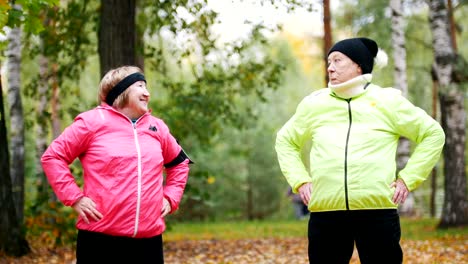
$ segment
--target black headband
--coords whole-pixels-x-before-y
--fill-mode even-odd
[[[118,83],[111,89],[106,97],[106,103],[111,106],[117,97],[122,93],[130,86],[136,82],[138,81],[142,81],[146,82],[144,75],[138,72],[129,75],[123,79]]]

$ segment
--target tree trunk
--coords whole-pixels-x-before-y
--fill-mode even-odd
[[[251,182],[249,179],[250,175],[247,175],[247,193],[247,204],[246,208],[247,214],[247,219],[250,221],[255,219],[254,207],[253,196],[253,187]]]
[[[57,138],[61,133],[62,131],[61,127],[61,123],[59,114],[60,110],[60,104],[59,91],[60,93],[59,85],[58,76],[57,78],[58,67],[59,67],[57,63],[53,63],[52,68],[51,80],[52,82],[52,94],[50,100],[51,109],[52,133],[53,139]]]
[[[8,255],[17,256],[21,256],[30,252],[29,244],[28,244],[22,231],[22,225],[18,220],[16,214],[16,209],[14,205],[11,179],[10,175],[9,156],[7,137],[6,123],[3,98],[3,92],[1,80],[1,73],[0,76],[0,171],[3,171],[0,174],[0,251],[4,252]]]
[[[401,0],[390,0],[390,6],[392,13],[392,36],[394,67],[394,87],[402,91],[403,96],[407,97],[408,93],[407,77],[406,70],[407,69],[406,60],[405,37],[403,21],[403,14],[401,4]],[[397,152],[397,173],[404,168],[410,156],[410,143],[408,139],[402,137],[399,141]],[[410,216],[415,214],[414,207],[414,197],[411,192],[405,202],[399,206],[399,210],[402,215]]]
[[[99,52],[101,77],[109,70],[113,68],[125,65],[137,65],[136,52],[135,53],[136,39],[135,10],[136,6],[136,0],[121,1],[119,0],[103,0],[101,3],[101,9],[99,29],[99,45],[98,50]]]
[[[25,140],[24,129],[24,119],[21,92],[20,89],[21,85],[20,81],[21,53],[22,48],[21,43],[21,28],[13,28],[8,34],[8,44],[7,53],[8,61],[7,65],[8,79],[8,101],[10,108],[10,127],[11,155],[12,155],[10,171],[12,184],[13,198],[16,210],[16,215],[19,222],[23,224],[24,198],[24,175],[25,171],[24,158],[24,144]]]
[[[450,30],[452,43],[454,51],[457,52],[456,33],[456,27],[453,15],[453,10],[452,1],[450,0],[447,1],[448,14],[450,25]]]
[[[437,166],[436,166],[432,169],[431,174],[431,184],[430,205],[430,216],[435,218],[436,214],[436,204],[437,182]],[[432,88],[432,118],[437,119],[438,86],[438,82],[436,77],[435,74],[435,70],[433,69],[432,68],[431,73],[433,83]]]
[[[441,123],[446,135],[446,142],[444,150],[444,174],[445,178],[444,189],[445,198],[439,228],[468,225],[468,205],[466,189],[465,152],[466,141],[465,137],[466,133],[466,114],[464,104],[464,92],[452,79],[452,74],[454,70],[454,64],[456,57],[452,43],[449,27],[448,13],[444,0],[428,0],[429,8],[429,17],[431,29],[433,36],[433,42],[435,62],[434,63],[435,74],[439,84],[439,93],[441,112]]]
[[[56,197],[50,188],[46,177],[44,173],[40,162],[42,154],[44,153],[48,145],[47,134],[48,136],[50,116],[47,111],[48,101],[47,90],[48,92],[48,59],[40,54],[39,59],[39,69],[40,79],[38,87],[38,96],[39,100],[36,112],[37,116],[36,131],[36,170],[36,177],[38,180],[36,204],[36,209],[41,210],[42,206],[50,201],[55,201]]]
[[[395,87],[402,91],[403,96],[407,97],[408,93],[407,77],[406,70],[407,69],[406,60],[405,37],[403,15],[401,4],[401,0],[390,0],[390,5],[392,13],[392,35],[393,55],[395,68],[394,69],[394,79]]]
[[[328,65],[328,61],[327,54],[330,49],[332,46],[332,35],[331,24],[330,5],[329,0],[323,0],[323,13],[324,35],[324,45],[323,47],[324,53],[325,77],[325,86],[323,87],[327,87],[328,85],[329,78],[327,72]]]
[[[464,93],[461,91],[448,94],[440,93],[440,98],[442,126],[449,132],[446,135],[446,144],[444,150],[444,160],[445,164],[444,168],[445,180],[445,197],[441,220],[439,227],[443,228],[448,227],[463,226],[468,224],[468,209],[466,187],[465,159],[464,156],[465,148],[460,146],[465,146],[465,139],[466,115],[463,107],[464,103]]]

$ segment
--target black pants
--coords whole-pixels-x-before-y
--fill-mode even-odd
[[[135,238],[112,236],[94,232],[79,230],[78,233],[76,254],[77,260],[76,264],[90,264],[97,263],[101,264],[106,263],[127,263],[144,264],[148,263],[157,264],[164,264],[163,251],[163,246],[162,235],[157,236],[150,238]]]
[[[359,257],[362,264],[400,264],[403,260],[403,254],[399,243],[401,235],[399,216],[396,209],[384,209],[380,210],[339,211],[329,212],[315,212],[310,214],[308,229],[309,248],[308,246],[309,262],[314,264],[327,263],[339,264],[344,263],[348,264],[352,256],[355,244],[358,251]]]

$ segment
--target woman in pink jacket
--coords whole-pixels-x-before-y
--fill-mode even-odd
[[[52,142],[42,157],[41,162],[48,179],[56,195],[65,205],[73,207],[79,216],[76,226],[78,230],[76,254],[78,264],[89,263],[164,263],[163,256],[162,234],[165,229],[164,217],[178,208],[188,177],[190,160],[176,141],[163,121],[151,115],[148,105],[150,95],[146,86],[146,81],[142,72],[137,66],[123,66],[109,71],[101,80],[99,94],[100,106],[80,114],[68,128],[56,139]],[[83,190],[78,186],[68,166],[78,157],[83,167]]]

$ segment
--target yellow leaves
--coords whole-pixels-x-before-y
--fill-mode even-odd
[[[404,253],[405,264],[411,264],[409,263],[419,264],[430,263],[445,264],[468,263],[468,241],[466,237],[464,238],[456,239],[452,238],[448,238],[424,240],[416,240],[402,241],[402,246]]]
[[[210,240],[188,241],[182,241],[166,242],[165,247],[165,261],[168,263],[188,263],[193,264],[204,263],[208,264],[221,263],[229,264],[234,263],[307,263],[307,241],[301,238],[270,238],[266,239],[252,239],[230,240],[218,240],[214,239]]]
[[[308,263],[307,252],[307,237],[299,238],[269,238],[224,240],[214,239],[169,241],[164,243],[165,262],[172,264],[228,264],[241,263],[246,264],[253,263],[287,263],[304,264]],[[403,240],[401,244],[404,254],[404,264],[455,264],[468,263],[468,240],[466,236],[424,240]],[[46,234],[42,238],[28,239],[32,248],[32,253],[22,258],[13,258],[5,257],[5,263],[15,264],[26,263],[73,263],[75,255],[73,245],[51,248],[44,245],[44,240],[50,239]],[[356,249],[349,263],[356,264],[360,263]],[[4,257],[0,255],[0,260]]]
[[[303,36],[298,36],[284,32],[283,35],[288,41],[295,56],[301,64],[303,72],[306,74],[310,74],[318,70],[323,70],[323,65],[324,61],[321,56],[322,50],[320,46],[316,44],[310,36],[302,37]]]
[[[60,232],[61,231],[56,228],[55,227],[52,231],[52,236],[55,237],[59,237],[60,233]]]
[[[216,240],[186,241],[170,242],[166,244],[166,248],[165,258],[168,263],[227,263],[225,264],[234,263],[307,263],[307,241],[303,239],[293,238],[285,239],[272,238],[268,239],[254,239],[232,240]]]
[[[9,11],[11,7],[10,6],[7,2],[6,0],[0,0],[0,29],[3,33],[3,28],[6,24],[8,20],[8,11]]]
[[[57,207],[57,203],[55,202],[50,202],[49,205],[51,209],[56,209]]]
[[[185,240],[165,242],[165,259],[167,263],[178,264],[192,264],[205,263],[209,264],[220,263],[228,264],[233,263],[291,263],[304,264],[308,263],[307,252],[307,238],[267,238],[265,239],[255,239],[221,240],[214,239],[202,240]],[[449,239],[434,239],[423,241],[416,240],[402,241],[401,244],[404,254],[404,264],[424,264],[428,263],[447,264],[451,264],[468,263],[468,242],[466,238],[454,239],[453,237]],[[360,263],[357,251],[355,249],[350,264],[356,264]]]
[[[210,185],[215,183],[216,179],[214,176],[209,176],[206,180],[207,183],[210,184]]]
[[[164,234],[164,251],[166,263],[171,264],[223,264],[240,263],[244,264],[257,263],[285,263],[304,264],[308,263],[307,252],[307,221],[281,222],[271,222],[267,221],[257,222],[236,222],[195,223],[191,222],[174,224],[174,228]],[[404,264],[468,264],[468,235],[466,227],[458,229],[439,231],[434,229],[435,220],[418,219],[414,220],[402,219],[402,229],[403,239],[401,243],[404,254]],[[27,238],[33,253],[21,258],[11,258],[0,255],[0,263],[18,264],[29,263],[73,263],[76,243],[76,229],[71,220],[67,223],[60,223],[57,218],[51,223],[46,224],[52,212],[43,211],[46,215],[39,217],[26,219],[28,234]],[[68,208],[57,213],[66,221],[71,215],[75,215],[73,210]],[[350,264],[360,264],[357,251],[355,249]]]

